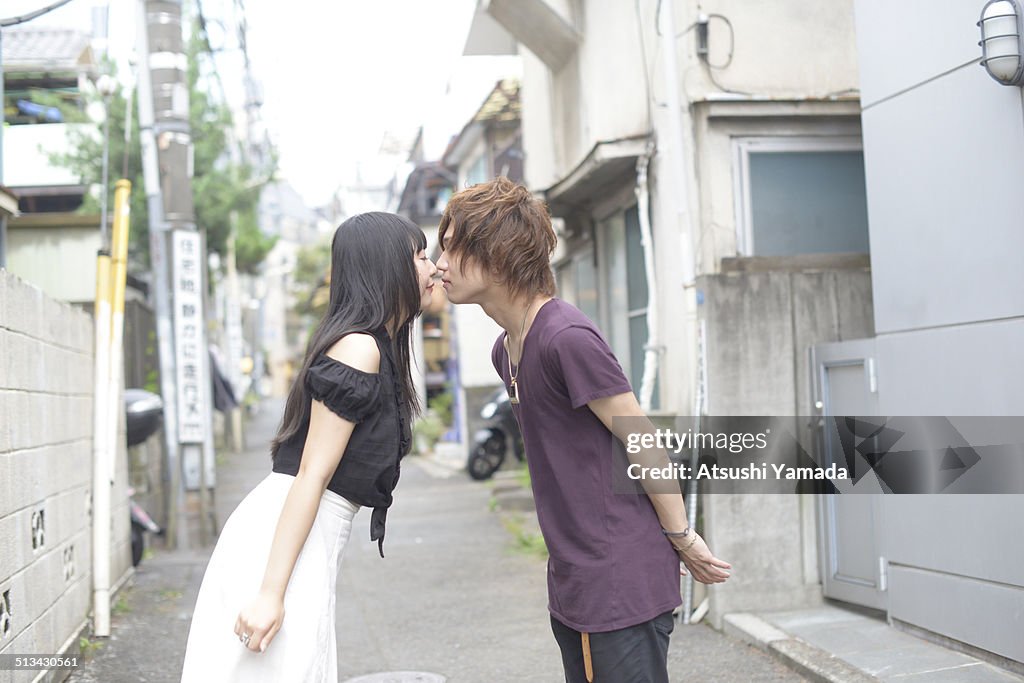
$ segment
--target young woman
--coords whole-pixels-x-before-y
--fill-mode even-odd
[[[333,238],[329,308],[309,342],[304,362],[288,397],[280,429],[272,444],[273,470],[238,506],[226,523],[208,565],[193,615],[182,675],[182,681],[336,682],[335,589],[339,561],[359,506],[373,507],[369,534],[383,552],[385,518],[399,474],[399,462],[411,445],[410,419],[418,410],[410,372],[409,338],[412,321],[431,297],[435,267],[425,254],[426,239],[417,225],[397,215],[373,212],[351,217],[338,228]]]

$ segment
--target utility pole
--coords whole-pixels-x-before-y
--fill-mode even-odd
[[[143,155],[143,168],[150,227],[150,251],[157,322],[161,383],[165,415],[165,442],[171,488],[168,538],[176,548],[190,547],[187,480],[200,480],[199,523],[202,536],[208,521],[205,509],[206,492],[202,489],[211,429],[208,351],[203,310],[205,285],[203,275],[205,268],[201,237],[196,228],[191,184],[192,168],[192,144],[188,116],[187,57],[183,50],[182,0],[137,0],[137,43],[140,60],[138,79],[140,131]]]
[[[695,346],[699,345],[702,353],[704,348],[700,328],[696,319],[696,268],[694,228],[694,209],[690,195],[690,181],[687,171],[688,162],[683,137],[683,121],[690,122],[688,109],[684,109],[681,102],[677,61],[677,39],[673,0],[661,4],[666,26],[662,28],[663,42],[662,49],[667,110],[669,175],[663,187],[670,187],[675,209],[676,226],[681,235],[681,263],[687,326],[693,334]],[[695,479],[686,483],[685,501],[687,518],[691,524],[697,524],[697,483]],[[694,582],[693,575],[687,575],[684,585],[682,620],[685,625],[691,623]],[[704,384],[698,382],[695,391],[695,414],[698,431],[701,423],[700,407],[703,401]],[[697,467],[697,449],[691,449],[691,466]],[[693,359],[691,366],[699,370],[703,357]]]
[[[685,287],[692,287],[696,275],[695,264],[692,213],[689,196],[690,192],[689,178],[686,172],[686,154],[683,139],[683,120],[689,120],[681,105],[677,60],[675,24],[673,2],[664,2],[663,9],[667,28],[663,30],[663,44],[664,79],[668,117],[667,122],[669,137],[669,147],[668,151],[671,173],[669,181],[673,186],[672,194],[678,228],[682,234],[682,261],[683,283]]]

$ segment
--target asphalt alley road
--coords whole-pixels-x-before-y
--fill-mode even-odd
[[[440,674],[453,682],[478,683],[558,682],[564,680],[558,651],[548,621],[544,559],[513,549],[514,541],[497,514],[489,510],[490,488],[470,480],[463,472],[451,473],[418,457],[405,460],[402,477],[389,518],[384,560],[368,539],[368,510],[359,511],[341,568],[338,594],[339,606],[338,633],[341,680],[368,674],[403,671]],[[704,625],[676,626],[670,649],[671,681],[803,681],[802,677],[760,651]]]
[[[491,488],[414,455],[404,461],[402,478],[389,517],[384,560],[368,539],[370,510],[359,511],[341,567],[338,588],[339,681],[377,673],[374,683],[399,681],[387,672],[405,671],[435,673],[454,683],[562,682],[561,660],[548,623],[544,559],[515,550],[513,537],[490,508]],[[178,682],[193,604],[212,548],[185,551],[156,551],[142,563],[128,586],[116,598],[112,638],[102,640],[88,663],[71,676],[76,683]],[[669,653],[671,681],[798,681],[805,680],[760,651],[703,625],[676,626]],[[247,451],[218,457],[216,506],[222,525],[236,505],[270,470],[269,443],[284,406],[281,401],[265,401],[246,424]]]

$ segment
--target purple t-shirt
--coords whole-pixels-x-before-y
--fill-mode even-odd
[[[549,551],[548,570],[549,611],[562,623],[580,632],[604,632],[637,625],[680,605],[679,558],[664,535],[653,507],[647,495],[614,494],[612,486],[612,444],[614,438],[587,405],[590,401],[631,391],[630,383],[595,325],[575,307],[557,298],[542,305],[527,335],[517,378],[520,403],[513,408],[522,431],[539,523]],[[493,347],[492,360],[507,388],[510,380],[503,333]]]

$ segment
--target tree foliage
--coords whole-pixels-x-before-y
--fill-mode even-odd
[[[329,285],[329,270],[331,259],[331,244],[328,239],[318,243],[301,248],[296,255],[296,265],[294,273],[294,283],[297,300],[295,310],[298,314],[321,318],[327,308],[327,289]]]
[[[127,116],[127,101],[125,92],[119,89],[107,99],[106,107],[109,130],[109,180],[108,207],[112,207],[114,180],[120,178],[128,179],[132,183],[131,204],[131,231],[129,245],[129,257],[133,269],[148,268],[148,213],[142,174],[140,145],[138,139],[138,117],[134,107],[131,116],[132,140],[126,144],[125,135]],[[50,162],[67,168],[80,177],[85,185],[102,188],[103,131],[89,126],[69,127],[67,153],[51,155]],[[99,214],[101,201],[100,193],[86,193],[80,212]],[[84,96],[90,101],[102,100],[96,92]]]
[[[265,176],[257,179],[255,169],[238,159],[240,154],[232,154],[230,133],[233,123],[231,111],[224,103],[216,102],[202,86],[199,64],[206,43],[195,30],[187,43],[189,102],[189,117],[194,157],[192,187],[197,227],[206,234],[207,250],[225,256],[234,219],[236,262],[239,270],[253,272],[274,245],[276,238],[265,236],[258,227],[258,206],[260,190],[271,180],[271,173],[263,169]],[[139,137],[137,97],[133,97],[130,143],[124,143],[128,111],[125,91],[117,91],[108,100],[110,178],[108,203],[112,201],[114,179],[124,177],[132,182],[132,229],[129,250],[134,268],[147,269],[149,261],[149,222],[142,171],[141,147]],[[102,187],[102,134],[88,128],[72,128],[69,133],[69,152],[51,157],[53,162],[68,168],[80,176],[85,184]],[[89,193],[81,211],[99,213],[100,197]]]

